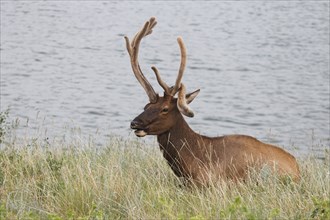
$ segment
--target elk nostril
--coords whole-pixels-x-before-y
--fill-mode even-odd
[[[139,121],[133,120],[131,123],[130,127],[133,129],[138,127],[139,123],[137,122]]]

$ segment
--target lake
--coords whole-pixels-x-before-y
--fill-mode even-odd
[[[151,16],[156,16],[158,23],[152,34],[142,41],[139,60],[143,72],[159,94],[163,94],[150,68],[153,64],[158,67],[164,80],[169,84],[174,84],[180,62],[180,52],[176,40],[177,36],[183,37],[188,53],[187,66],[183,80],[189,92],[199,88],[201,92],[191,105],[196,117],[187,119],[191,127],[202,134],[213,136],[240,133],[254,136],[262,140],[288,148],[293,146],[303,151],[316,147],[329,146],[330,121],[329,84],[329,1],[231,1],[207,2],[183,1],[174,2],[132,1],[113,2],[103,1],[1,1],[1,112],[10,107],[10,119],[19,118],[21,132],[48,138],[62,137],[69,130],[79,129],[83,135],[97,135],[100,144],[115,134],[122,137],[134,138],[134,134],[129,128],[131,120],[141,112],[148,99],[132,72],[124,40],[125,35],[132,37]],[[154,137],[147,137],[143,139],[154,141]]]

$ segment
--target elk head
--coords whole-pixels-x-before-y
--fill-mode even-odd
[[[181,81],[183,76],[186,62],[186,49],[181,37],[177,38],[181,53],[181,62],[177,78],[174,86],[170,87],[161,79],[158,69],[156,67],[152,67],[159,84],[164,90],[164,96],[160,97],[154,90],[142,72],[138,62],[138,55],[140,43],[142,38],[152,33],[152,29],[157,24],[156,20],[153,16],[149,21],[147,21],[142,29],[136,34],[131,43],[126,35],[125,37],[127,50],[129,54],[132,68],[135,76],[146,92],[149,98],[149,103],[145,106],[144,111],[131,122],[131,128],[135,130],[135,134],[139,137],[142,137],[146,135],[159,135],[171,129],[175,124],[178,118],[181,117],[181,113],[189,117],[193,117],[195,115],[188,105],[198,94],[200,90],[199,89],[186,95],[186,90],[184,85]],[[178,94],[177,98],[174,96]]]

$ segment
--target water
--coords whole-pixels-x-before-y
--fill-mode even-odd
[[[10,106],[11,118],[17,118],[31,129],[45,128],[45,135],[51,137],[61,136],[66,128],[79,127],[84,134],[99,134],[100,140],[112,134],[128,137],[134,136],[129,127],[130,121],[141,112],[148,99],[133,75],[123,39],[124,35],[133,36],[146,20],[153,16],[157,16],[158,24],[152,35],[143,41],[140,54],[141,67],[156,90],[162,94],[150,67],[155,64],[168,84],[173,84],[179,67],[180,57],[176,37],[182,35],[188,51],[188,62],[183,81],[190,92],[200,87],[202,91],[191,105],[195,112],[195,118],[187,120],[193,129],[209,136],[238,133],[251,135],[268,142],[286,147],[296,146],[303,150],[315,145],[329,146],[329,1],[253,1],[193,2],[189,1],[171,2],[154,2],[50,1],[1,1],[1,112]]]

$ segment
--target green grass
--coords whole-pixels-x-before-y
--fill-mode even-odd
[[[330,180],[329,165],[329,151],[324,152],[325,160],[319,160],[312,156],[300,158],[299,162],[302,175],[301,181],[297,183],[279,181],[275,178],[262,178],[258,175],[252,176],[248,183],[235,183],[221,182],[207,188],[199,189],[192,187],[188,188],[181,185],[181,181],[175,177],[163,158],[157,146],[147,145],[137,141],[112,138],[106,146],[97,147],[90,143],[75,142],[69,143],[51,143],[35,140],[19,144],[3,144],[0,153],[0,219],[159,219],[163,218],[170,219],[330,219],[329,184]]]

